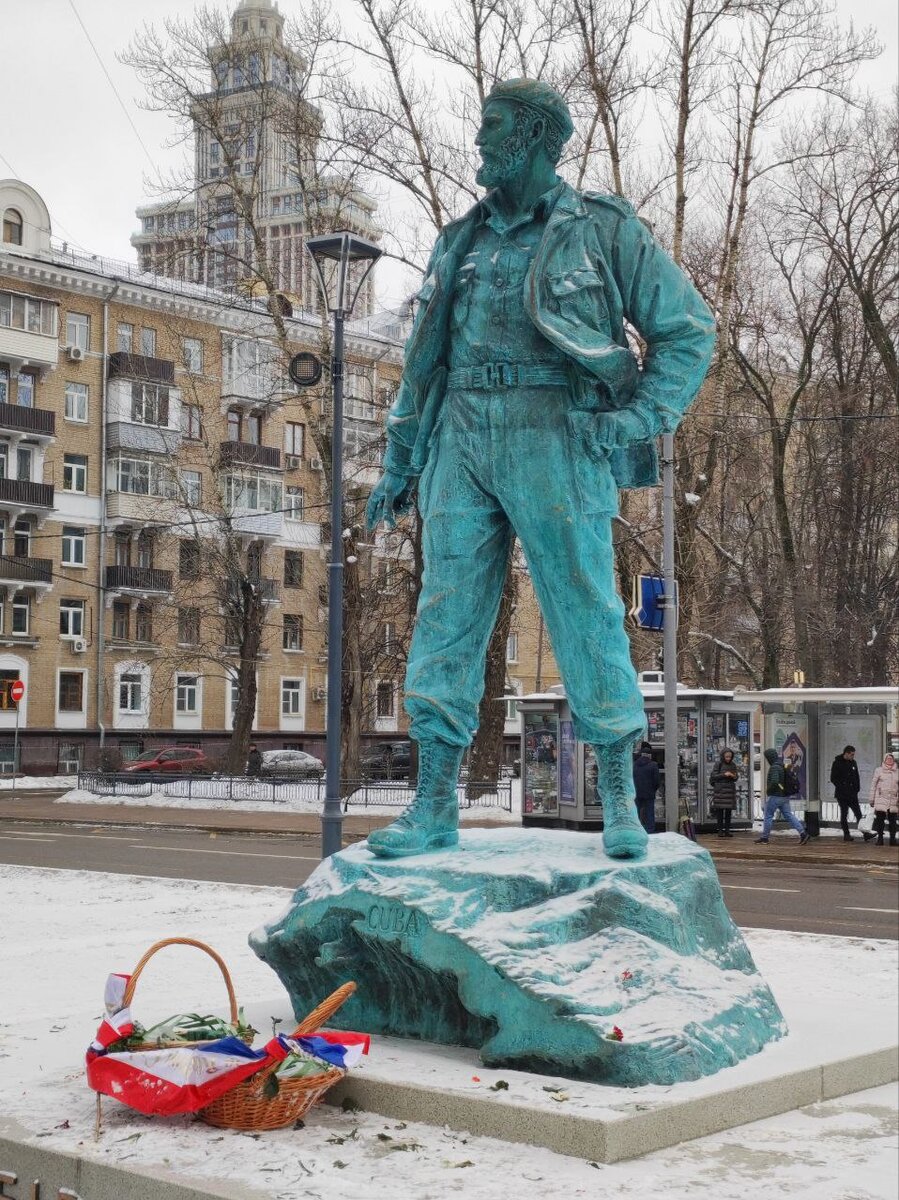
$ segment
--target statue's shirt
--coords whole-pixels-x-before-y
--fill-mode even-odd
[[[531,213],[508,225],[489,195],[481,203],[482,218],[475,232],[470,248],[456,274],[450,322],[449,369],[503,362],[522,364],[562,364],[565,358],[538,330],[524,308],[523,291],[526,274],[544,233],[547,221],[564,185],[560,182],[539,198]]]

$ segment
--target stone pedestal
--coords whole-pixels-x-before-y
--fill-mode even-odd
[[[478,1048],[485,1064],[631,1086],[695,1079],[739,1062],[786,1033],[785,1021],[726,908],[710,854],[677,834],[652,836],[647,856],[633,863],[605,857],[599,836],[540,830],[463,830],[458,848],[398,861],[374,858],[363,843],[333,856],[313,873],[283,916],[251,934],[251,946],[281,977],[300,1016],[342,982],[354,978],[359,990],[335,1020],[340,1027]]]

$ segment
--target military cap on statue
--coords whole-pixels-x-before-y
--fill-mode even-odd
[[[518,78],[496,83],[486,98],[486,102],[496,99],[510,100],[525,106],[554,125],[563,145],[572,135],[574,128],[568,107],[563,97],[545,82],[526,78]]]

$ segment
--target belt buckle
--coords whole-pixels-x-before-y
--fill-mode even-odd
[[[490,389],[502,387],[504,388],[516,386],[518,381],[518,373],[517,364],[507,363],[489,363],[483,365],[481,369],[485,387]]]

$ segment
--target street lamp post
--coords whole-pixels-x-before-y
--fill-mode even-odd
[[[322,815],[322,859],[340,850],[342,843],[342,822],[340,788],[340,767],[343,611],[343,451],[344,323],[351,314],[364,282],[382,251],[378,245],[346,231],[306,239],[324,301],[334,320],[334,332],[332,366],[331,549],[328,573],[328,637],[326,771],[325,800]],[[351,276],[354,264],[363,264],[355,284]]]

